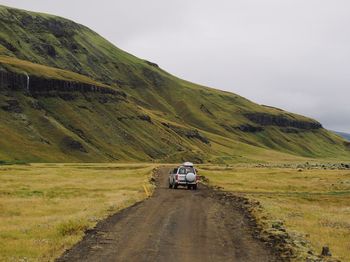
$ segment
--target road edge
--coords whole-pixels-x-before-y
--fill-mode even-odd
[[[241,194],[228,191],[225,191],[224,188],[213,185],[211,185],[209,179],[202,175],[201,184],[213,190],[219,199],[225,203],[229,202],[233,206],[239,210],[244,215],[252,229],[252,234],[254,238],[259,240],[265,244],[280,260],[279,261],[287,262],[291,261],[326,262],[341,262],[337,259],[332,257],[326,257],[316,254],[308,241],[299,236],[297,237],[290,234],[282,221],[272,221],[268,223],[260,221],[256,214],[261,214],[263,208],[259,201],[247,197]]]
[[[99,230],[111,221],[114,223],[121,219],[124,215],[126,213],[131,209],[136,207],[153,196],[154,190],[151,190],[149,195],[145,198],[127,207],[123,208],[112,214],[111,214],[104,218],[98,221],[94,227],[86,229],[83,236],[80,240],[70,247],[66,249],[61,253],[59,257],[54,258],[53,261],[57,262],[61,262],[66,261],[65,258],[79,245],[84,241],[88,239],[95,238],[97,234],[102,230]],[[165,166],[159,166],[152,169],[150,179],[149,177],[148,183],[156,187],[158,186],[158,182],[159,170]]]

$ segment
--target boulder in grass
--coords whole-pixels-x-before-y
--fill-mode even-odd
[[[321,255],[324,256],[332,256],[332,255],[328,246],[324,246],[322,249]]]

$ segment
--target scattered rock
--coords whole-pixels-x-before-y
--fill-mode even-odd
[[[31,100],[33,101],[28,102],[29,106],[34,109],[39,110],[40,110],[44,109],[40,102],[36,100]]]
[[[261,126],[256,126],[248,124],[238,125],[240,126],[233,126],[224,124],[220,125],[226,130],[230,132],[233,132],[238,130],[244,132],[254,133],[264,131],[264,128]]]
[[[282,221],[273,221],[272,224],[272,228],[277,229],[281,231],[285,232],[285,228]]]
[[[160,87],[164,86],[164,79],[157,73],[152,70],[148,69],[149,68],[144,68],[143,70],[143,74],[152,85],[156,87]]]
[[[324,246],[322,249],[321,255],[324,256],[332,256],[332,255],[328,246]]]
[[[115,118],[119,121],[130,120],[138,120],[145,121],[151,124],[153,124],[151,117],[148,115],[138,115],[134,116],[123,116]]]
[[[286,127],[284,128],[280,128],[281,131],[285,133],[294,134],[300,133],[302,131],[299,129],[290,127]]]
[[[50,57],[56,57],[57,54],[55,48],[51,45],[45,45],[45,50]]]
[[[84,147],[79,141],[75,140],[72,138],[67,136],[62,139],[62,144],[67,148],[74,151],[79,151],[85,153],[87,153],[87,151]]]
[[[1,107],[4,111],[15,113],[22,113],[23,111],[23,110],[20,105],[18,101],[16,100],[7,100],[6,103],[8,104]]]
[[[303,164],[281,164],[283,165],[275,164],[258,164],[254,165],[254,167],[259,168],[284,168],[295,169],[299,172],[301,172],[307,169],[308,170],[320,169],[329,170],[346,170],[350,169],[350,164],[340,163],[326,163],[328,164],[320,163],[309,163],[307,162]]]
[[[0,45],[4,46],[6,49],[14,53],[18,51],[18,50],[14,45],[9,42],[8,43],[5,39],[1,39],[0,41]]]
[[[153,67],[158,68],[160,67],[155,63],[145,60],[144,60],[147,64]]]
[[[209,139],[200,133],[199,132],[197,129],[190,129],[177,126],[169,124],[169,123],[162,122],[161,124],[166,127],[172,130],[179,135],[191,139],[197,139],[202,142],[209,145],[210,143]]]
[[[151,123],[152,123],[151,117],[148,115],[139,115],[138,118],[143,121],[145,121]]]
[[[213,116],[213,113],[203,104],[200,105],[200,110],[205,113],[211,116]]]
[[[189,130],[185,132],[185,135],[186,137],[191,139],[192,138],[197,139],[206,144],[209,144],[210,143],[208,139],[200,134],[198,130]]]
[[[237,127],[234,128],[241,130],[239,131],[248,132],[254,133],[256,132],[260,132],[264,130],[263,127],[259,126],[255,126],[247,124],[245,125],[241,125]]]

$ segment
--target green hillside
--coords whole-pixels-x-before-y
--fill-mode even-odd
[[[11,161],[15,160],[32,161],[177,161],[187,159],[198,162],[208,161],[217,162],[240,162],[282,160],[296,160],[304,158],[348,158],[350,154],[349,143],[325,129],[317,121],[279,109],[256,104],[238,95],[201,86],[176,78],[160,68],[156,64],[133,56],[119,49],[90,29],[63,18],[0,6],[0,159]]]

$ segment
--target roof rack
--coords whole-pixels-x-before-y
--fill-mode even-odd
[[[183,166],[188,167],[193,167],[194,166],[193,163],[189,162],[185,162],[184,161]]]

